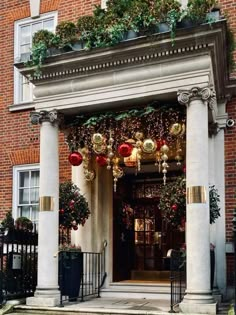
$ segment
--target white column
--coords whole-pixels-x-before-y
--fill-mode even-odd
[[[178,101],[187,106],[187,128],[186,151],[186,178],[187,196],[186,223],[187,271],[187,287],[186,294],[183,301],[180,305],[181,311],[185,313],[193,313],[216,314],[216,304],[212,296],[210,285],[210,241],[209,218],[209,196],[208,187],[209,183],[208,170],[208,102],[212,102],[215,98],[214,92],[209,88],[193,88],[189,91],[180,91],[178,94]]]
[[[40,134],[40,191],[39,195],[40,199],[40,206],[38,230],[38,275],[36,292],[33,297],[27,299],[27,305],[48,306],[55,306],[59,304],[60,294],[58,284],[58,256],[55,256],[58,250],[58,228],[59,220],[58,216],[59,202],[59,165],[58,142],[58,115],[56,111],[49,112],[43,111],[43,112],[31,114],[31,120],[33,124],[41,123]]]
[[[83,166],[81,165],[79,166],[72,166],[72,179],[73,183],[77,185],[80,189],[80,193],[84,195],[88,202],[91,213],[84,226],[79,225],[77,231],[72,230],[71,235],[71,240],[72,244],[80,245],[82,249],[82,251],[86,252],[87,251],[92,251],[92,237],[94,236],[92,226],[92,218],[94,215],[93,210],[91,207],[91,187],[92,183],[85,180],[84,171]]]

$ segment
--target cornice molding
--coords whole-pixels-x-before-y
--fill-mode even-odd
[[[236,90],[229,82],[227,64],[227,55],[221,53],[227,51],[226,42],[226,21],[222,20],[210,25],[208,24],[201,25],[195,28],[187,29],[179,29],[176,34],[175,47],[172,46],[169,33],[156,34],[148,37],[141,37],[134,40],[125,41],[116,46],[103,49],[94,49],[90,51],[70,52],[48,58],[46,63],[43,67],[43,74],[41,78],[34,78],[33,81],[35,85],[48,81],[52,81],[81,76],[87,76],[129,67],[133,67],[142,64],[149,64],[177,58],[183,58],[187,56],[203,54],[210,54],[212,59],[212,64],[214,75],[214,83],[218,98],[223,97]],[[23,75],[32,75],[33,69],[26,68],[23,64],[15,64]],[[227,92],[227,86],[231,87]]]
[[[190,29],[178,29],[176,35],[175,46],[173,47],[168,33],[156,34],[148,37],[144,36],[133,40],[127,40],[113,47],[94,49],[90,51],[71,52],[47,58],[46,62],[43,66],[43,73],[41,78],[32,80],[34,84],[35,106],[36,110],[51,110],[55,108],[63,112],[69,111],[74,114],[79,110],[83,110],[89,105],[93,105],[96,110],[106,105],[132,100],[137,100],[146,97],[155,97],[159,99],[166,99],[167,94],[169,99],[176,99],[177,90],[190,89],[196,86],[200,88],[212,86],[216,92],[216,99],[223,99],[236,93],[236,84],[229,82],[227,65],[226,26],[226,21],[222,20],[211,25],[206,24]],[[33,68],[27,68],[22,64],[15,65],[24,76],[32,76]]]

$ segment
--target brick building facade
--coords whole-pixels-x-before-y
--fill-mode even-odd
[[[39,127],[30,123],[29,119],[30,113],[34,108],[34,104],[31,100],[25,106],[23,102],[16,103],[14,95],[14,44],[16,40],[16,33],[15,22],[24,19],[29,18],[31,13],[29,0],[20,1],[14,0],[10,1],[2,0],[0,6],[0,27],[1,31],[0,40],[1,47],[0,78],[0,106],[1,114],[0,135],[1,133],[0,144],[1,151],[0,160],[0,206],[1,204],[0,218],[4,218],[6,212],[12,209],[13,205],[13,168],[19,166],[26,165],[39,164]],[[233,211],[235,207],[236,185],[236,169],[235,165],[236,161],[236,126],[230,128],[225,127],[225,216],[226,238],[227,276],[227,281],[228,285],[232,285],[233,281],[233,271],[232,228]],[[40,0],[40,15],[46,14],[50,12],[57,12],[57,19],[56,24],[65,20],[76,21],[79,16],[91,13],[95,4],[100,4],[99,0],[80,1],[70,0]],[[61,132],[60,137],[59,155],[60,169],[60,181],[70,179],[72,175],[71,171],[71,167],[67,159],[69,151],[64,139],[64,135]],[[228,22],[233,33],[236,34],[236,0],[227,1],[220,0],[221,13],[226,13]],[[229,118],[236,119],[236,99],[234,95],[232,99],[227,100],[226,109]],[[230,74],[232,86],[235,84],[235,71]],[[234,52],[233,56],[236,61],[236,52]]]

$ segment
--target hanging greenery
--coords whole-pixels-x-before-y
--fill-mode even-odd
[[[70,181],[60,184],[59,195],[59,223],[61,228],[72,229],[77,230],[79,224],[84,225],[90,214],[88,203],[86,199],[80,192],[79,188],[74,184]]]
[[[173,227],[180,230],[184,230],[186,218],[186,182],[184,176],[179,176],[173,181],[168,183],[162,187],[161,192],[160,203],[160,207],[162,215],[166,221],[166,222],[170,223]],[[220,197],[217,190],[214,186],[209,186],[209,195],[210,217],[210,224],[214,223],[216,219],[220,216],[220,206],[219,208]]]

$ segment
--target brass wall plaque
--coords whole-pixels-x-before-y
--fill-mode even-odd
[[[206,191],[205,186],[192,186],[187,188],[187,204],[196,203],[206,203]]]
[[[40,198],[40,211],[53,211],[54,209],[54,198],[51,196],[43,196],[41,197]]]

